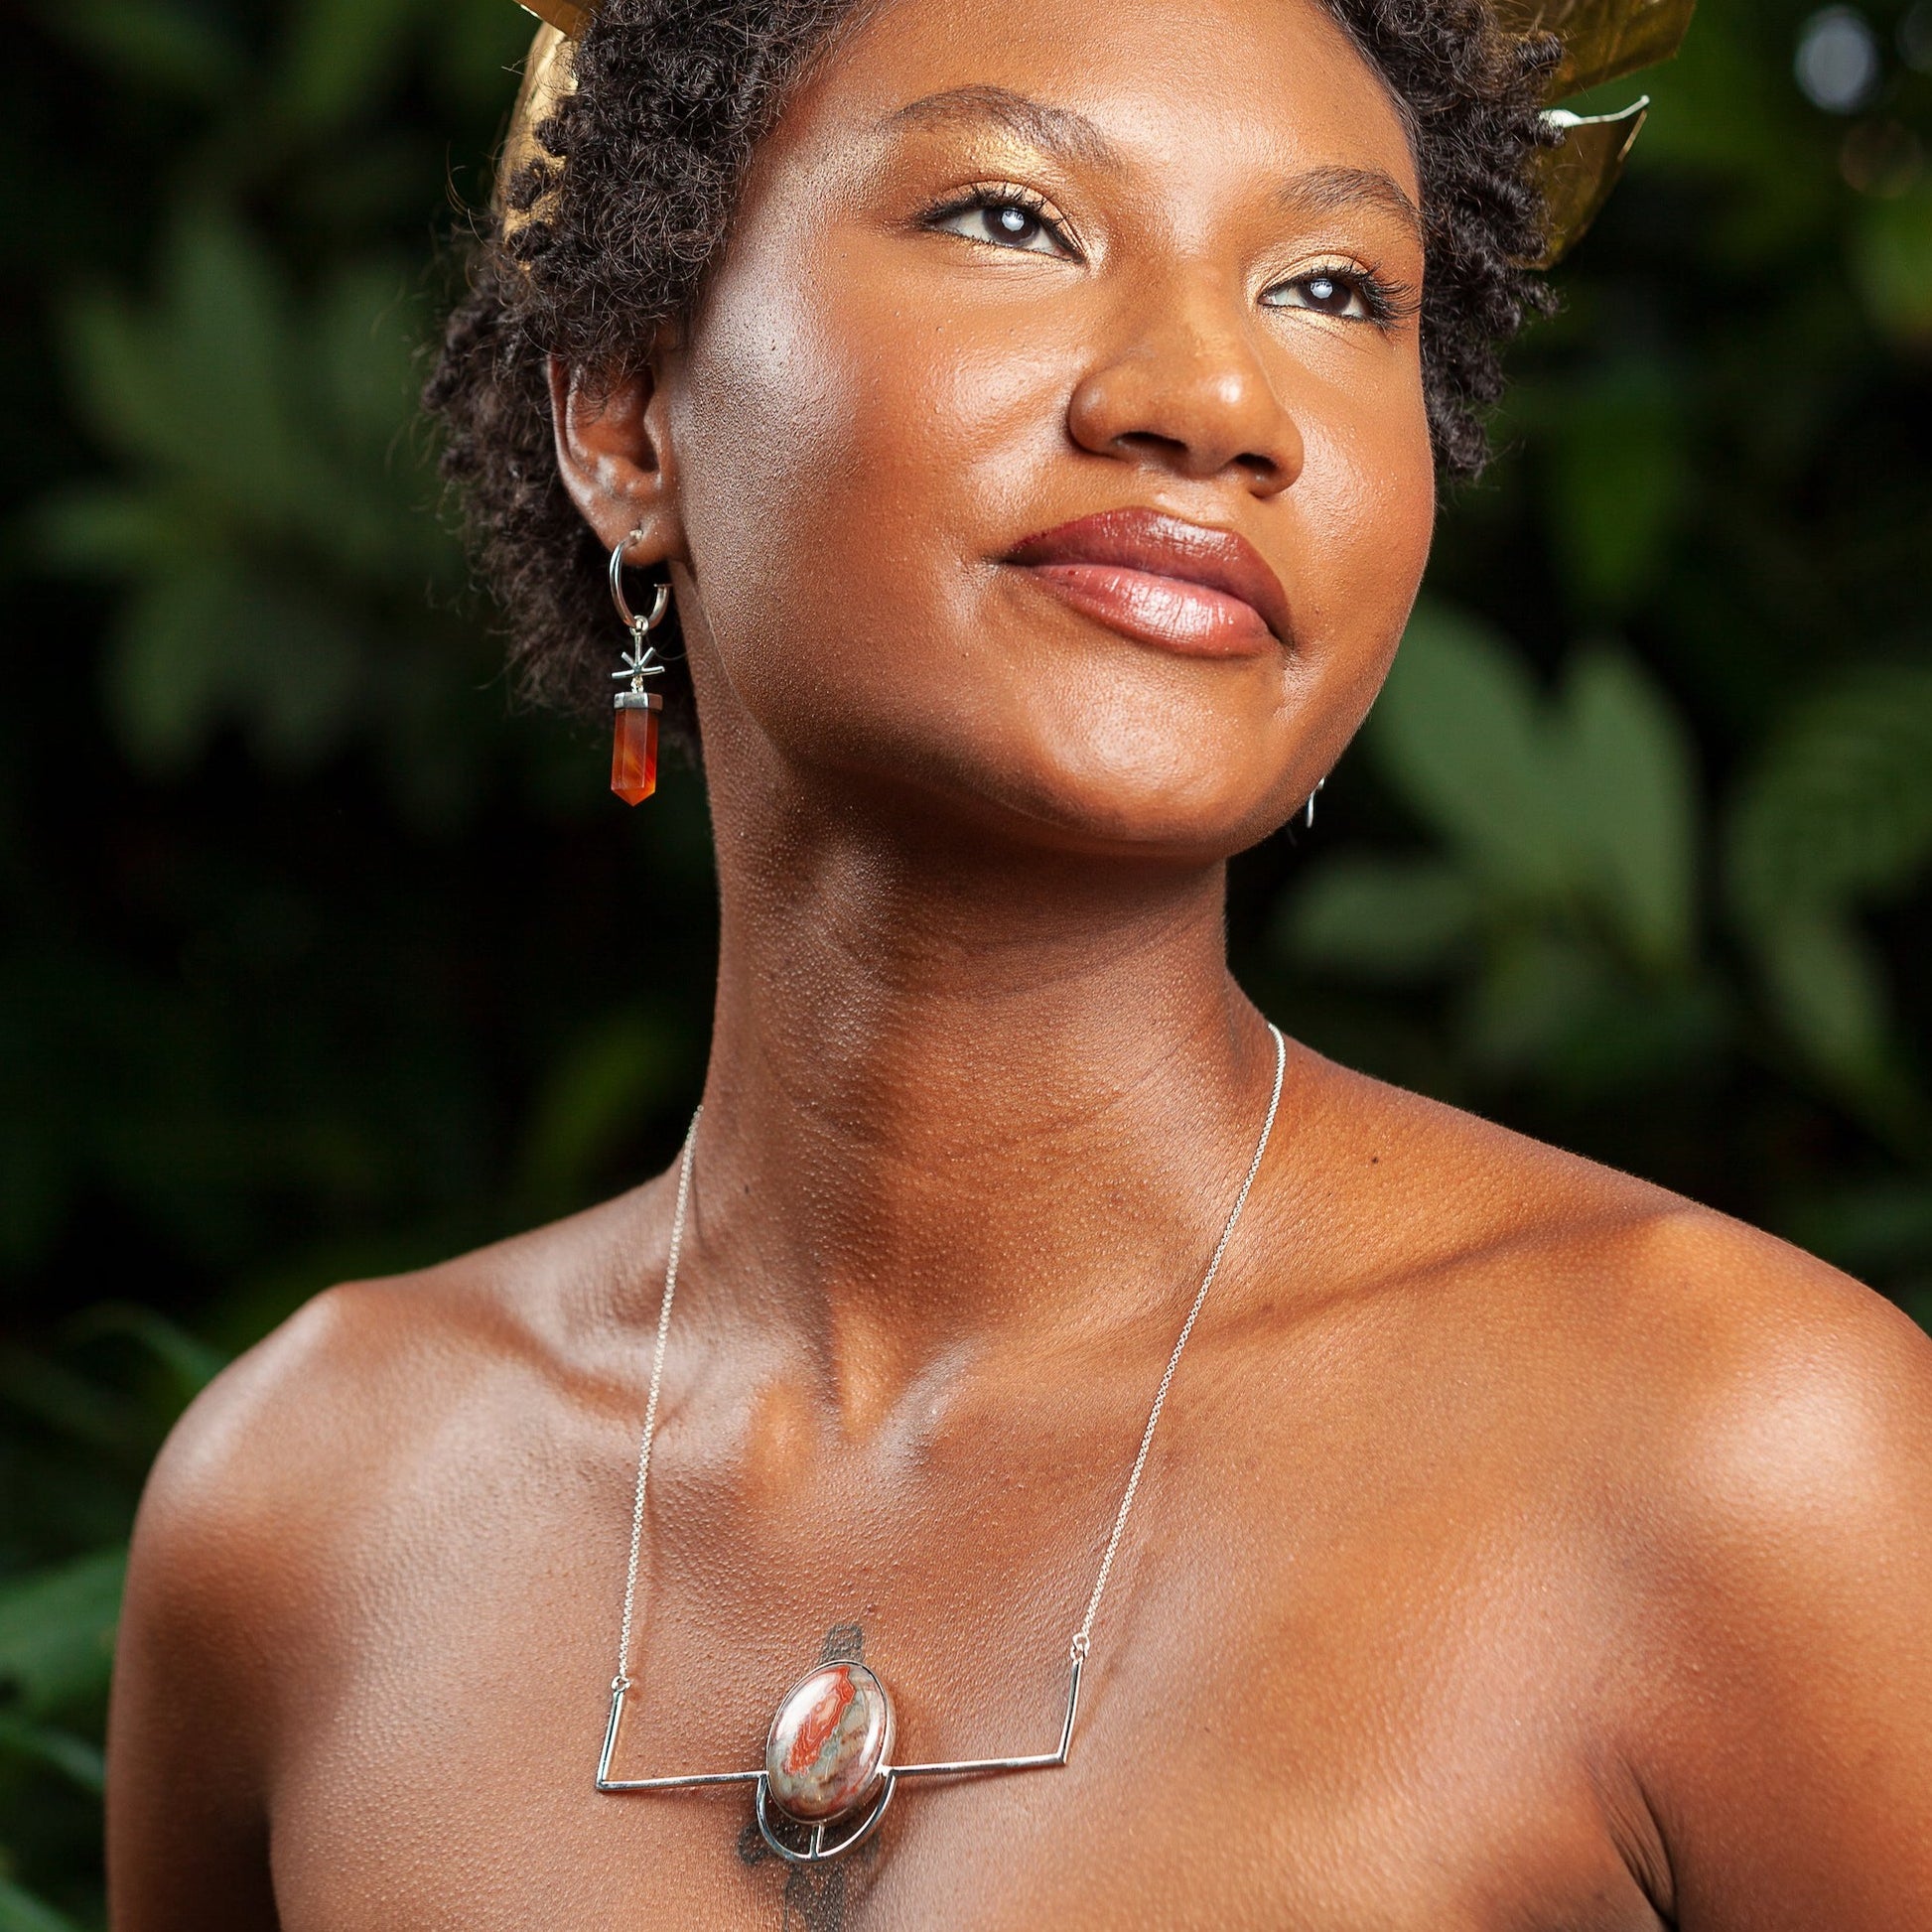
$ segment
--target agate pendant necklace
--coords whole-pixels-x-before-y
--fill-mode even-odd
[[[1286,1057],[1285,1036],[1270,1025],[1277,1055],[1271,1097],[1255,1152],[1160,1381],[1080,1626],[1068,1646],[1069,1682],[1058,1745],[1037,1754],[926,1763],[895,1763],[896,1725],[892,1700],[882,1679],[861,1661],[825,1661],[795,1682],[778,1703],[766,1736],[762,1766],[749,1770],[628,1778],[611,1776],[627,1698],[634,1686],[629,1674],[647,1481],[680,1255],[687,1220],[694,1148],[701,1110],[693,1118],[683,1149],[636,1476],[617,1672],[596,1781],[598,1792],[621,1795],[751,1784],[757,1828],[773,1854],[793,1864],[821,1864],[853,1851],[879,1827],[900,1780],[1001,1775],[1063,1767],[1068,1762],[1092,1630],[1175,1371],[1241,1218],[1270,1142],[1282,1094]]]

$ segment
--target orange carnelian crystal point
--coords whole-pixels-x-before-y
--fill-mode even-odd
[[[658,736],[658,713],[641,708],[622,708],[616,711],[615,735],[611,789],[633,807],[651,796],[656,786]]]

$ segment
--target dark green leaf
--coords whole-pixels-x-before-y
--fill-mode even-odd
[[[0,1877],[0,1932],[81,1932],[74,1922],[20,1887]]]
[[[1471,620],[1427,602],[1419,607],[1367,731],[1378,767],[1426,823],[1457,847],[1494,888],[1526,901],[1548,900],[1562,895],[1566,881],[1563,816],[1534,683],[1521,659],[1495,632]]]
[[[1588,388],[1572,394],[1554,435],[1550,500],[1555,516],[1555,540],[1568,565],[1568,577],[1586,608],[1620,613],[1634,605],[1655,579],[1676,529],[1686,489],[1685,418],[1682,403],[1661,371],[1650,364],[1630,363],[1609,370]]]
[[[99,1747],[83,1738],[53,1726],[34,1724],[0,1710],[0,1751],[59,1771],[80,1789],[98,1798],[104,1789],[104,1757]]]
[[[1282,955],[1302,964],[1397,981],[1435,976],[1447,970],[1475,934],[1478,897],[1464,878],[1438,860],[1407,861],[1362,856],[1333,858],[1314,872],[1284,903],[1275,938]]]
[[[1932,342],[1932,185],[1922,182],[1903,197],[1872,200],[1862,208],[1854,244],[1854,261],[1867,309],[1879,326],[1902,341],[1920,346]]]
[[[1636,959],[1652,969],[1682,969],[1690,959],[1693,941],[1698,824],[1692,752],[1682,719],[1627,650],[1598,647],[1578,653],[1570,664],[1559,732],[1561,788],[1570,808],[1570,834],[1577,876]]]
[[[43,11],[47,25],[131,84],[160,93],[205,103],[217,101],[239,88],[246,70],[240,50],[203,11],[169,0],[68,0],[67,4]]]
[[[126,1560],[124,1551],[113,1550],[0,1585],[0,1684],[11,1684],[21,1712],[30,1718],[52,1712],[74,1700],[99,1696],[108,1681]]]

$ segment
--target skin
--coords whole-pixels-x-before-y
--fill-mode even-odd
[[[590,524],[671,570],[701,706],[723,900],[718,1018],[652,1479],[634,1701],[619,1773],[749,1767],[780,1692],[825,1650],[861,1646],[897,1696],[902,1757],[1037,1751],[1055,1740],[1067,1654],[1154,1387],[1260,1127],[1274,1048],[1223,963],[1223,861],[1283,821],[1349,741],[1387,668],[1424,564],[1434,504],[1413,313],[1382,326],[1270,299],[1315,265],[1420,285],[1413,159],[1383,87],[1311,0],[897,1],[824,62],[761,148],[730,249],[700,308],[615,395],[558,376],[560,463]],[[666,1255],[672,1180],[427,1274],[328,1294],[219,1381],[175,1435],[143,1505],[121,1641],[109,1778],[113,1923],[124,1932],[569,1926],[1293,1927],[1305,1932],[1815,1932],[1932,1924],[1932,1345],[1877,1298],[1788,1248],[1641,1184],[1291,1049],[1276,1140],[1177,1381],[1102,1612],[1071,1763],[1027,1777],[906,1790],[867,1852],[816,1877],[757,1858],[743,1792],[597,1796],[638,1428]],[[1220,658],[1177,653],[1099,622],[1003,558],[1026,536],[1089,512],[1140,506],[1247,537],[1287,592],[1289,634]],[[1071,221],[1077,250],[1015,249],[930,208],[989,181],[1036,190]],[[1085,117],[1034,130],[998,89]]]

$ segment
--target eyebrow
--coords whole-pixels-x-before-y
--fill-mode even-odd
[[[1426,242],[1426,227],[1420,209],[1405,189],[1385,171],[1336,166],[1316,168],[1297,176],[1283,189],[1284,204],[1300,211],[1326,213],[1366,206],[1394,215],[1413,232],[1418,242]]]
[[[969,85],[928,95],[897,109],[880,124],[887,128],[992,123],[1038,148],[1118,172],[1126,164],[1120,150],[1089,118],[1072,109],[1043,102],[1019,92],[995,85]],[[1386,171],[1328,165],[1306,171],[1287,183],[1280,198],[1286,207],[1311,213],[1335,212],[1366,206],[1394,215],[1423,243],[1427,234],[1422,213],[1406,190]]]
[[[888,128],[990,122],[1042,150],[1059,154],[1095,166],[1117,171],[1124,163],[1119,150],[1090,119],[1074,110],[1046,103],[1010,89],[991,85],[974,85],[947,90],[917,99],[888,115],[881,125]]]

